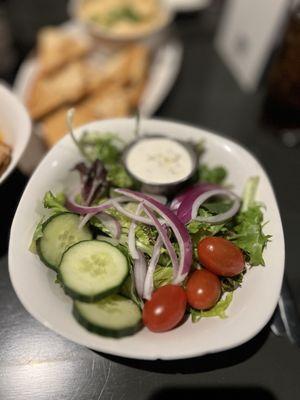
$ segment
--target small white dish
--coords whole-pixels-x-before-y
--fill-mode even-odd
[[[0,131],[4,141],[6,143],[12,148],[12,158],[7,168],[0,177],[0,184],[10,175],[18,163],[29,141],[31,133],[31,122],[28,114],[25,108],[15,95],[4,85],[0,83]]]
[[[202,161],[213,165],[224,165],[229,171],[229,180],[234,186],[234,191],[240,195],[248,177],[256,175],[260,177],[258,200],[266,205],[265,220],[269,221],[265,228],[266,233],[272,234],[272,240],[268,245],[264,253],[266,267],[254,267],[246,274],[242,287],[236,291],[226,319],[212,318],[203,319],[194,324],[189,320],[178,328],[166,333],[154,334],[145,328],[135,335],[116,340],[99,336],[88,332],[76,322],[71,313],[72,302],[55,282],[55,273],[43,266],[38,257],[28,251],[33,232],[41,214],[41,203],[44,193],[49,190],[61,190],[63,184],[68,178],[70,169],[81,157],[69,136],[62,139],[45,157],[32,176],[21,199],[12,224],[9,248],[9,271],[13,286],[20,300],[29,313],[44,325],[63,336],[75,342],[95,350],[119,356],[140,359],[182,359],[222,351],[239,345],[247,341],[257,334],[271,318],[279,297],[284,269],[284,239],[279,211],[271,184],[264,170],[255,158],[245,149],[233,141],[205,130],[173,122],[158,120],[141,120],[141,134],[164,134],[177,139],[194,141],[205,140],[206,149]],[[134,119],[117,119],[90,123],[77,129],[75,133],[78,137],[86,130],[105,132],[116,132],[126,141],[132,140]]]
[[[93,36],[97,39],[104,41],[111,44],[121,44],[130,43],[138,41],[150,40],[162,34],[171,24],[174,18],[174,14],[172,6],[170,6],[168,1],[164,0],[160,0],[160,14],[165,17],[157,24],[154,23],[152,27],[148,29],[140,31],[123,33],[119,32],[115,32],[111,29],[107,29],[102,25],[90,19],[85,19],[81,18],[78,11],[81,6],[82,0],[70,0],[68,4],[68,12],[71,20],[75,21],[80,24]]]

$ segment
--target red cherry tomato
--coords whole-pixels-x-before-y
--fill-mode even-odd
[[[218,237],[208,237],[198,242],[198,257],[201,264],[210,271],[218,275],[231,277],[236,275],[242,272],[244,268],[245,264],[244,256],[242,252],[238,247],[228,240]]]
[[[151,299],[145,303],[143,310],[143,322],[148,329],[154,332],[162,332],[167,331],[175,327],[183,318],[186,308],[187,300],[185,291],[182,287],[173,285],[167,285],[159,288],[154,292]]]
[[[221,293],[221,283],[218,277],[214,274],[207,270],[204,269],[193,272],[187,283],[186,290],[188,303],[195,309],[204,310],[208,309],[212,307],[216,304],[220,297]]]

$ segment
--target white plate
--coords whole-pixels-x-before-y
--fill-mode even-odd
[[[183,49],[181,44],[175,37],[171,37],[163,42],[155,52],[150,69],[150,74],[148,80],[141,102],[140,109],[141,115],[148,117],[152,116],[162,103],[167,96],[175,82],[181,66]],[[30,57],[23,62],[18,71],[14,84],[14,91],[24,104],[26,96],[32,83],[36,76],[37,70],[37,62],[35,58]],[[34,134],[26,152],[20,164],[21,170],[26,174],[30,174],[47,151],[40,137],[38,126],[34,125]],[[67,29],[73,28],[73,23],[67,23]]]
[[[142,134],[151,133],[165,134],[175,138],[194,141],[205,140],[206,151],[202,160],[212,165],[222,164],[229,170],[229,181],[233,183],[235,192],[240,194],[247,178],[257,174],[260,178],[258,199],[266,205],[265,220],[269,221],[265,228],[266,232],[273,235],[272,241],[268,244],[264,254],[266,266],[253,268],[246,274],[242,288],[235,292],[233,301],[229,309],[229,318],[223,320],[216,318],[203,319],[194,325],[190,320],[178,328],[166,333],[156,334],[144,329],[135,335],[117,340],[98,336],[87,331],[74,320],[71,313],[72,302],[54,282],[56,274],[43,266],[37,256],[30,253],[28,249],[35,226],[40,217],[42,197],[47,190],[62,189],[63,182],[67,180],[70,168],[81,158],[69,136],[63,138],[46,156],[33,174],[23,195],[15,215],[11,230],[9,249],[9,268],[11,280],[16,293],[26,309],[41,323],[70,340],[96,350],[120,356],[141,359],[177,359],[198,356],[231,348],[246,342],[259,332],[269,320],[276,306],[280,291],[284,268],[284,239],[279,211],[270,181],[259,163],[247,150],[230,140],[204,130],[181,124],[159,120],[143,120],[141,126]],[[118,119],[91,123],[76,130],[76,136],[88,129],[115,132],[127,140],[131,140],[134,124],[133,119]]]
[[[211,2],[211,0],[164,0],[167,4],[173,11],[180,12],[188,12],[200,10],[204,8],[208,7]]]
[[[12,158],[8,167],[0,178],[0,184],[9,176],[16,166],[20,159],[28,143],[31,133],[31,124],[30,119],[26,110],[22,104],[14,94],[5,86],[0,84],[0,130],[4,140],[8,144],[12,147]]]

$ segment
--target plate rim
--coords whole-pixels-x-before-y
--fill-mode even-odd
[[[16,168],[24,153],[29,143],[31,137],[32,131],[32,123],[27,111],[23,103],[10,88],[6,83],[1,81],[0,84],[0,95],[4,95],[5,99],[6,97],[13,106],[15,114],[17,109],[17,113],[21,120],[22,119],[23,126],[23,130],[22,130],[24,138],[21,137],[21,143],[17,153],[14,158],[15,150],[16,146],[12,145],[12,157],[10,162],[6,169],[0,177],[0,185],[4,183],[6,180]]]
[[[261,171],[265,176],[267,180],[274,200],[274,204],[278,218],[277,224],[279,229],[278,234],[282,251],[281,256],[281,269],[278,273],[277,282],[277,286],[274,290],[276,301],[269,307],[265,317],[259,324],[255,324],[254,328],[248,330],[248,334],[235,341],[226,345],[215,343],[214,349],[210,349],[202,352],[189,351],[181,353],[175,356],[173,355],[168,356],[153,354],[150,355],[146,352],[141,352],[137,355],[130,354],[125,351],[110,351],[105,351],[105,349],[92,345],[88,344],[83,340],[74,339],[72,335],[66,334],[60,329],[53,326],[36,312],[32,310],[31,306],[23,297],[14,281],[14,277],[12,264],[13,254],[12,255],[13,248],[12,243],[18,220],[18,215],[23,198],[29,189],[29,183],[34,176],[38,174],[38,170],[43,164],[47,165],[48,161],[57,147],[63,145],[63,143],[70,140],[67,136],[63,137],[48,153],[39,164],[27,185],[21,198],[15,214],[11,228],[9,243],[8,259],[10,280],[17,296],[24,307],[34,318],[45,326],[61,336],[73,342],[103,353],[111,354],[116,356],[134,359],[149,360],[156,360],[160,359],[167,360],[184,359],[203,356],[207,354],[216,353],[240,346],[245,343],[258,334],[269,321],[276,307],[280,293],[281,286],[284,272],[285,252],[285,245],[283,228],[277,199],[271,182],[267,173],[255,156],[242,145],[235,140],[220,135],[212,131],[190,124],[167,119],[156,118],[146,119],[142,118],[141,124],[146,125],[150,123],[167,124],[173,124],[186,127],[193,129],[201,134],[201,131],[215,138],[220,138],[229,144],[232,143],[250,155],[258,165]],[[75,133],[76,136],[80,135],[83,130],[90,129],[97,125],[97,129],[101,129],[101,124],[122,123],[132,121],[132,118],[117,118],[98,121],[93,121],[80,127],[76,128]]]

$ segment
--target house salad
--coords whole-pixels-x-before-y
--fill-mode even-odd
[[[226,169],[221,166],[209,166],[201,163],[201,154],[205,149],[205,143],[192,144],[199,157],[199,166],[193,178],[175,195],[161,196],[144,192],[141,184],[125,168],[122,157],[125,145],[118,135],[109,133],[85,132],[78,141],[71,132],[72,137],[82,156],[82,161],[74,165],[73,172],[78,178],[78,184],[67,185],[61,193],[47,192],[44,197],[45,214],[37,225],[30,250],[38,255],[44,264],[56,272],[57,282],[73,301],[73,315],[82,326],[95,333],[106,336],[119,337],[133,334],[144,326],[154,332],[170,331],[190,317],[194,323],[206,317],[226,318],[226,311],[233,298],[234,291],[241,286],[249,268],[264,264],[263,251],[270,237],[264,233],[263,206],[255,200],[255,196],[259,181],[258,177],[249,177],[245,182],[245,188],[241,198],[234,192],[234,181],[231,187],[226,181]]]

